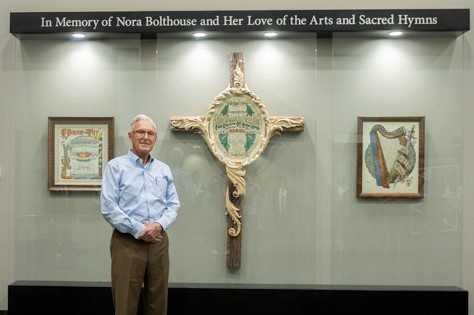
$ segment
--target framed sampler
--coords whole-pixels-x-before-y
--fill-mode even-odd
[[[103,169],[108,160],[112,158],[114,153],[114,117],[48,117],[48,187],[49,191],[99,191],[101,187]]]
[[[410,116],[404,117],[358,117],[357,130],[357,197],[362,198],[422,198],[424,194],[424,150],[425,128],[425,118],[421,116]]]

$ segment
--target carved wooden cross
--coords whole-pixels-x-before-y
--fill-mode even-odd
[[[245,173],[244,167],[256,160],[266,147],[271,137],[280,134],[285,131],[302,131],[304,127],[304,117],[269,116],[261,99],[246,87],[244,76],[244,55],[240,52],[231,54],[231,69],[229,86],[214,99],[205,116],[172,116],[170,120],[171,130],[193,132],[201,135],[216,158],[225,164],[228,180],[228,187],[226,193],[226,212],[228,224],[226,262],[227,268],[239,268],[241,264],[242,213],[241,203],[246,190]]]

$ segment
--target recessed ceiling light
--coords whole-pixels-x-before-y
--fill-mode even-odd
[[[76,33],[72,34],[72,37],[76,39],[81,39],[86,37],[84,34],[80,33]]]
[[[197,32],[192,35],[196,38],[202,38],[207,36],[207,34],[203,32]]]
[[[404,33],[403,32],[399,31],[391,31],[389,34],[389,35],[395,37],[400,36]]]
[[[263,34],[265,35],[264,36],[268,38],[272,38],[277,36],[279,34],[275,32],[267,32]]]

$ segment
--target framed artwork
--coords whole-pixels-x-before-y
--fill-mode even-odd
[[[420,116],[409,116],[407,117],[358,117],[357,132],[357,197],[362,198],[424,198],[424,152],[425,118]]]
[[[101,188],[103,169],[108,160],[112,158],[114,153],[114,117],[48,117],[48,183],[49,191],[99,191]]]

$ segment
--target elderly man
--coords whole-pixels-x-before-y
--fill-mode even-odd
[[[138,115],[132,121],[128,136],[131,142],[131,148],[126,155],[114,158],[107,163],[104,171],[101,195],[101,211],[104,218],[114,229],[112,234],[110,247],[111,257],[111,276],[113,301],[116,315],[136,315],[142,286],[144,286],[143,302],[146,315],[167,315],[167,302],[169,263],[169,243],[166,231],[175,220],[180,204],[169,166],[153,157],[151,152],[157,140],[156,125],[152,119],[144,115]]]

